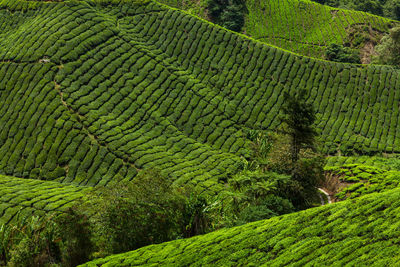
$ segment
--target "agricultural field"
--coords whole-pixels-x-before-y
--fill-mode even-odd
[[[61,212],[65,211],[72,206],[78,201],[84,198],[85,194],[89,192],[92,189],[88,187],[80,187],[53,182],[35,180],[31,179],[24,179],[0,175],[0,225],[9,223],[27,216],[40,216],[50,212]]]
[[[398,188],[381,194],[373,194],[359,198],[270,219],[219,231],[189,239],[179,240],[146,247],[127,253],[93,261],[81,266],[132,266],[181,265],[248,266],[259,266],[265,263],[269,266],[306,265],[319,265],[327,266],[332,265],[381,266],[395,266],[400,259],[399,237],[399,210],[400,192]]]
[[[274,131],[280,126],[285,94],[306,89],[306,101],[314,106],[321,153],[328,156],[325,172],[345,186],[334,192],[340,203],[319,207],[200,236],[147,247],[125,254],[97,260],[87,266],[108,265],[179,264],[257,265],[268,260],[273,265],[299,264],[392,264],[399,260],[398,241],[398,213],[400,165],[395,155],[386,159],[370,156],[400,154],[400,69],[391,66],[361,65],[331,62],[322,59],[323,52],[320,48],[334,42],[345,44],[349,27],[356,25],[384,34],[396,22],[359,12],[337,10],[306,1],[292,1],[294,5],[289,8],[289,1],[248,2],[249,15],[246,20],[246,35],[233,32],[185,12],[154,1],[111,0],[33,1],[15,0],[0,0],[0,224],[9,224],[22,216],[41,215],[52,212],[63,213],[95,189],[119,182],[127,184],[148,170],[156,170],[173,186],[191,186],[200,196],[215,197],[225,189],[232,177],[241,172],[253,153],[248,132]],[[266,15],[287,18],[282,25],[266,26]],[[308,24],[312,17],[323,18],[320,23]]]
[[[310,1],[300,0],[278,0],[268,1],[252,0],[246,2],[249,12],[246,18],[245,33],[256,39],[303,55],[320,58],[326,58],[326,50],[329,45],[333,43],[343,45],[351,48],[360,53],[363,63],[369,63],[372,54],[374,53],[373,48],[390,28],[394,26],[397,22],[363,12],[333,8]]]
[[[245,22],[241,32],[255,39],[298,54],[326,60],[326,55],[329,45],[334,44],[342,45],[349,48],[360,57],[361,63],[367,64],[371,62],[371,58],[376,54],[374,50],[375,45],[379,44],[382,36],[399,22],[360,11],[358,11],[330,7],[307,0],[251,0],[245,2],[247,10],[245,17]],[[186,11],[190,13],[212,21],[208,13],[207,4],[200,1],[198,5],[196,1],[162,0],[161,2]]]
[[[395,0],[381,0],[377,1],[365,0],[358,1],[352,0],[313,0],[316,2],[333,7],[337,7],[341,8],[354,10],[358,10],[374,14],[380,16],[388,18],[400,20],[400,3]]]
[[[336,167],[344,165],[355,164],[367,165],[374,167],[379,168],[386,171],[400,171],[400,159],[397,155],[393,154],[389,157],[379,156],[332,156],[327,159],[327,166],[332,167]]]
[[[331,192],[338,201],[348,198],[353,198],[376,192],[381,192],[396,188],[398,188],[400,183],[400,160],[396,157],[389,158],[381,157],[376,157],[361,156],[357,157],[329,157],[325,169],[324,167],[327,179],[326,184],[327,189]]]
[[[120,19],[118,4],[100,10],[88,2],[45,3],[33,5],[21,1],[21,6],[14,6],[11,26],[2,28],[0,52],[1,99],[2,103],[0,123],[5,126],[0,131],[0,172],[11,176],[51,180],[82,185],[105,185],[112,179],[132,179],[141,169],[156,167],[177,183],[190,183],[202,190],[217,191],[219,182],[224,181],[236,170],[241,156],[247,157],[245,129],[273,129],[279,125],[278,115],[283,99],[283,92],[305,87],[309,93],[308,99],[317,109],[317,125],[325,142],[323,149],[325,153],[356,151],[360,153],[399,152],[399,93],[395,90],[400,84],[400,71],[386,66],[359,66],[321,61],[292,54],[225,30],[184,13],[150,2],[143,4],[125,4],[124,16]],[[59,16],[65,17],[61,29]],[[1,9],[6,15],[13,9]],[[38,31],[44,34],[32,34]]]

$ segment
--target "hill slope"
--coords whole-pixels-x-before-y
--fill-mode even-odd
[[[346,46],[360,55],[361,62],[368,64],[375,53],[374,46],[379,43],[383,35],[398,22],[363,12],[334,8],[307,0],[249,0],[245,2],[247,9],[243,31],[247,35],[261,41],[302,55],[325,59],[328,46],[333,43]],[[160,0],[162,3],[185,10],[200,17],[211,20],[208,14],[207,4],[203,1]]]
[[[308,100],[315,105],[325,153],[359,153],[400,152],[399,90],[400,86],[400,71],[389,67],[352,65],[327,62],[293,54],[229,31],[184,13],[157,3],[108,0],[48,2],[0,0],[0,133],[0,173],[13,177],[0,176],[0,221],[6,223],[14,219],[21,208],[23,214],[42,214],[49,211],[62,211],[84,195],[89,186],[106,185],[112,180],[132,180],[142,169],[159,168],[173,183],[193,185],[207,194],[217,194],[233,173],[240,169],[241,157],[249,156],[245,131],[251,129],[273,129],[280,125],[279,114],[284,92],[305,88],[309,91]],[[152,261],[175,264],[206,263],[233,265],[270,261],[274,264],[307,263],[391,264],[399,260],[398,205],[400,190],[395,190],[333,205],[221,231],[198,237],[149,247],[121,256],[99,260],[98,264],[126,259],[138,264]]]
[[[400,72],[390,67],[368,66],[357,66],[320,61],[292,54],[228,31],[186,14],[152,2],[142,3],[107,1],[35,2],[3,2],[0,17],[1,24],[8,25],[0,30],[0,121],[0,173],[18,177],[45,179],[82,185],[105,185],[112,179],[132,179],[141,169],[157,167],[174,182],[194,185],[212,194],[238,167],[240,156],[248,156],[246,129],[272,129],[279,125],[278,115],[283,99],[283,92],[304,88],[308,89],[310,102],[314,104],[318,112],[318,127],[321,131],[326,153],[357,151],[361,153],[400,152],[399,96]]]
[[[374,14],[376,15],[399,20],[400,18],[400,3],[395,0],[384,0],[374,1],[364,0],[360,1],[350,0],[313,0],[316,2],[334,7],[338,7],[355,10],[358,10]]]
[[[0,175],[0,225],[3,223],[7,224],[19,217],[30,216],[34,215],[39,216],[43,215],[48,212],[60,212],[65,211],[79,200],[83,198],[87,192],[91,189],[87,187],[78,187],[70,185],[64,185],[57,182],[41,181],[29,179],[24,179]]]
[[[127,253],[93,261],[82,266],[154,266],[158,265],[169,266],[209,265],[222,266],[258,266],[264,264],[268,266],[341,266],[345,265],[358,266],[395,266],[400,259],[400,225],[399,220],[400,208],[400,190],[396,189],[383,194],[374,194],[353,200],[342,202],[274,218],[187,239],[174,241],[146,247]]]
[[[325,189],[340,200],[357,197],[375,192],[381,192],[399,187],[400,181],[400,162],[398,158],[394,157],[390,158],[378,157],[359,156],[357,157],[329,157],[325,168],[326,180],[324,184]]]
[[[320,58],[326,58],[325,54],[328,46],[333,43],[347,46],[361,53],[361,58],[363,63],[370,63],[371,57],[374,53],[373,47],[379,42],[384,33],[388,33],[389,29],[397,22],[387,19],[362,12],[333,8],[310,1],[304,0],[280,0],[268,1],[251,0],[246,2],[249,12],[246,18],[245,32],[254,38],[300,54]]]

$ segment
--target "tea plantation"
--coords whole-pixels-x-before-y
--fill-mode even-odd
[[[20,218],[33,215],[40,216],[48,212],[63,212],[73,205],[79,200],[83,198],[87,192],[91,189],[87,187],[79,187],[61,184],[57,182],[50,182],[28,179],[24,179],[0,175],[0,224],[3,223],[7,224]]]
[[[327,50],[330,44],[343,45],[352,49],[356,54],[360,54],[363,63],[369,63],[374,52],[373,47],[380,42],[381,37],[399,22],[360,11],[334,8],[307,0],[263,0],[259,1],[249,0],[245,2],[247,11],[242,32],[255,39],[299,54],[317,58],[326,59]],[[190,13],[212,21],[207,15],[210,12],[206,3],[199,1],[161,0],[162,3],[185,10]]]
[[[353,198],[372,193],[385,191],[399,187],[400,181],[400,160],[396,157],[386,158],[388,157],[377,157],[359,156],[357,157],[329,157],[326,164],[325,169],[326,174],[330,177],[335,185],[335,178],[339,183],[335,197],[339,200],[342,200],[348,198]]]
[[[329,166],[325,167],[325,171],[331,175],[337,177],[344,185],[344,187],[339,189],[336,197],[340,200],[357,197],[375,192],[381,192],[399,187],[400,183],[400,171],[389,171],[368,165],[356,164],[346,164],[344,165],[331,167]]]
[[[285,94],[307,89],[307,102],[313,104],[316,111],[316,127],[320,134],[321,151],[325,155],[367,155],[400,153],[400,70],[392,66],[360,65],[332,62],[309,57],[304,55],[322,55],[319,48],[333,42],[344,43],[347,29],[353,25],[370,26],[383,34],[395,22],[358,12],[331,9],[310,2],[290,1],[249,2],[251,16],[247,17],[248,33],[258,40],[226,29],[184,12],[153,1],[111,0],[32,1],[16,0],[0,0],[0,223],[7,224],[20,217],[65,211],[83,198],[94,187],[106,186],[115,181],[129,182],[146,170],[156,169],[174,185],[192,186],[198,193],[208,196],[216,196],[225,188],[231,177],[243,169],[243,162],[252,156],[248,131],[276,130],[281,124],[280,117]],[[87,265],[207,265],[257,265],[268,262],[272,265],[326,265],[393,264],[400,260],[398,211],[400,191],[395,188],[399,185],[397,163],[376,165],[356,157],[331,157],[325,170],[359,184],[339,193],[343,202],[257,222],[200,236],[147,247],[125,254],[98,260]],[[288,18],[283,25],[263,26],[266,14]],[[312,17],[325,17],[323,21],[310,24]],[[294,53],[278,48],[274,44],[298,53]]]
[[[362,49],[367,45],[373,43],[378,43],[383,33],[388,31],[397,22],[363,12],[357,11],[338,9],[333,8],[310,1],[299,0],[297,1],[289,0],[277,1],[246,1],[249,12],[245,26],[246,33],[258,40],[275,45],[284,49],[304,55],[321,58],[325,58],[326,50],[329,44],[334,43],[348,46],[356,50]]]
[[[318,127],[321,131],[326,153],[357,151],[361,153],[400,152],[398,91],[400,72],[390,67],[382,66],[358,66],[320,61],[291,54],[230,32],[184,13],[150,2],[142,4],[108,4],[103,8],[91,1],[58,3],[18,2],[11,5],[3,3],[2,16],[9,26],[1,28],[0,53],[1,99],[0,172],[7,175],[60,181],[82,185],[103,185],[116,178],[131,180],[141,169],[156,166],[177,183],[191,183],[204,189],[218,190],[217,183],[226,179],[235,170],[240,156],[247,156],[244,129],[272,129],[279,125],[278,115],[283,99],[283,92],[305,87],[309,92],[309,102],[314,103],[318,113]]]

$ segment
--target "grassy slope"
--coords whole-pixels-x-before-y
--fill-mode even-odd
[[[347,157],[343,156],[338,156],[328,157],[327,162],[327,166],[332,167],[345,165],[352,164],[361,164],[375,167],[383,170],[390,171],[400,171],[400,159],[398,155],[394,155],[390,157],[374,156],[351,156]]]
[[[338,191],[337,198],[342,200],[346,198],[353,198],[368,194],[375,192],[381,192],[398,187],[400,183],[400,160],[395,157],[390,158],[361,156],[362,157],[329,157],[325,169],[326,173],[330,174],[328,178],[327,186],[329,191]],[[337,190],[340,185],[336,183],[336,178],[346,186]]]
[[[370,13],[381,16],[394,19],[398,18],[397,14],[395,9],[397,1],[395,0],[388,0],[370,1],[348,0],[312,0],[320,3],[334,7],[342,8],[347,9],[364,11]]]
[[[355,45],[356,41],[349,36],[352,29],[356,30],[358,34],[372,35],[381,36],[382,33],[387,33],[389,29],[395,22],[387,19],[362,12],[332,8],[327,6],[318,4],[314,2],[305,0],[275,0],[271,1],[257,0],[251,0],[246,2],[249,10],[249,14],[246,19],[245,29],[246,33],[254,38],[303,55],[324,58],[327,45],[334,43],[343,45],[347,43]],[[358,49],[363,48],[365,44],[354,48]]]
[[[303,87],[309,90],[309,101],[314,104],[318,112],[318,127],[321,131],[327,153],[335,153],[338,148],[343,152],[354,149],[366,153],[400,151],[399,97],[400,71],[387,67],[335,64],[294,55],[228,31],[186,14],[155,3],[98,5],[86,1],[33,3],[13,2],[14,8],[2,1],[0,24],[8,25],[0,29],[0,100],[3,104],[0,108],[0,173],[18,177],[37,178],[84,185],[105,185],[112,179],[132,179],[140,169],[157,167],[174,182],[192,184],[209,193],[217,192],[220,187],[219,181],[227,179],[235,170],[240,156],[248,156],[244,129],[271,129],[279,125],[278,115],[283,99],[283,92]]]
[[[146,265],[155,266],[185,266],[192,265],[199,266],[203,265],[226,266],[258,266],[264,264],[268,266],[343,266],[347,264],[351,266],[394,266],[400,259],[400,224],[399,220],[400,208],[400,190],[396,189],[385,193],[371,195],[353,200],[349,200],[342,202],[270,219],[187,239],[149,246],[127,253],[93,261],[83,266],[142,266]]]
[[[398,152],[400,148],[398,109],[400,73],[392,68],[335,64],[293,55],[230,32],[185,14],[154,3],[139,5],[132,4],[96,5],[91,2],[35,3],[0,1],[0,86],[0,173],[26,178],[45,179],[76,185],[64,185],[54,182],[3,177],[1,207],[4,223],[13,218],[20,207],[25,207],[23,213],[29,214],[61,209],[83,194],[79,185],[105,185],[112,179],[132,179],[140,169],[158,167],[176,183],[191,183],[211,193],[219,188],[218,180],[224,180],[234,171],[240,155],[246,155],[244,128],[264,129],[276,127],[279,123],[277,119],[283,91],[305,86],[310,91],[309,100],[315,104],[319,113],[318,125],[326,142],[325,151],[330,152],[355,148],[362,152],[372,153],[377,151]],[[398,207],[399,190],[304,212],[214,233],[208,235],[146,248],[132,253],[131,260],[161,260],[183,263],[258,263],[268,261],[279,264],[312,260],[335,263],[357,261],[368,263],[396,262],[392,255],[398,255]],[[50,194],[48,199],[40,199],[45,192]]]
[[[247,0],[246,5],[248,10],[243,31],[248,35],[256,39],[299,54],[319,58],[325,58],[325,52],[328,45],[332,43],[349,45],[358,51],[366,46],[368,42],[358,43],[356,38],[352,37],[352,33],[357,32],[358,35],[368,36],[378,42],[384,33],[397,22],[370,14],[364,12],[333,8],[310,1],[306,0]],[[207,12],[206,5],[202,1],[160,0],[162,3],[185,10],[201,17],[207,19]],[[365,52],[365,62],[370,58]]]
[[[193,94],[189,91],[184,93],[184,98],[168,98],[176,103],[164,99],[169,95],[161,93],[176,86],[175,95],[187,80],[181,73],[169,77],[171,84],[155,92],[170,72],[165,66],[149,58],[154,55],[131,42],[125,33],[115,27],[112,21],[115,17],[97,11],[95,7],[82,3],[47,3],[30,12],[32,16],[25,20],[26,14],[17,10],[12,18],[12,27],[3,29],[1,56],[1,99],[4,104],[0,112],[5,116],[1,119],[2,129],[0,141],[2,154],[0,164],[1,172],[21,177],[42,178],[85,185],[105,185],[110,179],[119,178],[132,179],[140,169],[149,165],[158,166],[168,174],[177,174],[173,177],[184,177],[183,169],[192,176],[202,176],[216,180],[220,174],[232,164],[234,157],[191,138],[160,113],[156,102],[164,101],[164,108],[169,104],[180,104],[179,108],[185,108]],[[235,145],[238,150],[244,140],[238,140]],[[50,58],[51,63],[42,63],[45,57]],[[235,135],[232,129],[226,133]],[[25,21],[21,23],[22,13]],[[161,71],[163,77],[157,78]],[[3,9],[6,14],[11,11]],[[137,10],[134,6],[131,13]]]

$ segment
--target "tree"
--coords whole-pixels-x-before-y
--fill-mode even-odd
[[[245,21],[244,16],[248,12],[246,6],[245,1],[241,0],[208,0],[207,7],[209,11],[210,17],[213,22],[233,31],[240,32],[243,26]]]
[[[184,206],[184,201],[183,196],[176,191],[171,185],[169,181],[156,170],[147,170],[142,172],[131,182],[115,182],[106,187],[95,190],[86,208],[88,211],[95,210],[95,214],[91,214],[91,221],[95,228],[95,240],[99,251],[98,255],[105,255],[124,252],[136,249],[143,246],[155,243],[159,243],[175,239],[180,236],[180,223],[182,220],[182,210]]]
[[[389,0],[385,2],[383,9],[384,13],[383,15],[386,17],[397,20],[400,20],[400,1],[398,0]]]
[[[328,46],[325,54],[326,58],[327,59],[331,61],[349,63],[354,63],[358,64],[361,63],[360,59],[360,55],[355,51],[348,47],[344,47],[343,45],[339,45],[333,43]]]
[[[306,97],[307,91],[302,89],[294,94],[285,93],[284,97],[285,99],[284,104],[282,108],[283,114],[281,118],[283,125],[281,132],[289,136],[290,138],[290,151],[292,163],[296,163],[299,158],[299,153],[302,148],[310,148],[314,149],[315,139],[317,133],[313,125],[316,118],[314,109],[312,105],[306,102]]]
[[[378,63],[392,65],[400,67],[400,26],[390,29],[390,33],[382,38],[381,43],[380,45],[376,46],[376,50],[378,54]]]
[[[291,178],[293,182],[287,189],[289,198],[294,205],[301,209],[306,208],[312,205],[313,197],[316,196],[316,188],[324,179],[323,167],[325,162],[324,157],[319,154],[317,150],[316,140],[317,132],[314,126],[316,118],[314,109],[312,105],[306,102],[307,91],[302,89],[292,94],[285,93],[285,101],[282,110],[281,122],[283,123],[280,132],[287,136],[288,142],[290,161],[288,165],[290,169],[286,170],[291,174]]]
[[[64,266],[62,267],[77,266],[88,261],[91,253],[93,252],[94,246],[91,239],[92,232],[92,228],[87,217],[74,207],[62,213],[56,212],[51,212],[40,217],[27,215],[21,217],[19,211],[16,216],[16,220],[0,226],[0,266]]]
[[[206,199],[201,196],[190,186],[181,187],[173,186],[168,178],[162,175],[158,169],[148,169],[143,171],[132,181],[118,181],[112,182],[106,187],[97,187],[89,197],[82,208],[90,217],[90,221],[93,226],[93,238],[96,248],[95,256],[100,257],[132,250],[151,244],[160,243],[184,237],[188,237],[209,232],[209,222],[205,210],[208,204]]]

